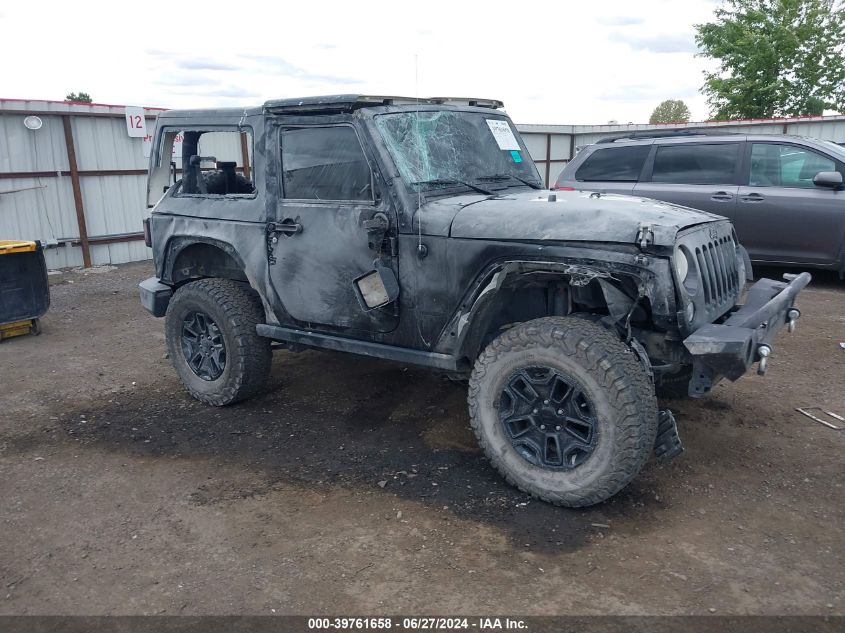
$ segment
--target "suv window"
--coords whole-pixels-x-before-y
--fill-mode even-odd
[[[814,187],[813,179],[818,172],[825,171],[836,171],[835,162],[829,158],[810,150],[790,145],[763,143],[753,143],[751,153],[749,185],[762,187],[771,186],[777,186],[795,188],[810,188]]]
[[[172,162],[181,163],[182,178],[175,196],[255,196],[255,188],[252,181],[252,131],[245,128],[216,128],[207,130],[197,129],[180,130],[174,129],[165,129],[158,148],[158,156],[151,179],[168,181]],[[163,154],[169,151],[169,157]]]
[[[651,145],[637,145],[624,147],[599,149],[593,152],[578,169],[575,174],[575,179],[579,181],[601,181],[634,182],[638,180],[643,164],[650,150]]]
[[[726,184],[735,182],[735,171],[739,154],[739,143],[706,144],[689,143],[685,144],[659,146],[655,155],[652,177],[653,182],[688,184]]]
[[[371,172],[357,136],[353,128],[346,126],[283,129],[281,135],[281,144],[284,198],[293,199],[336,200],[352,200],[373,201]]]

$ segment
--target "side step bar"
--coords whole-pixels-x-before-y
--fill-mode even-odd
[[[448,371],[459,371],[458,364],[456,357],[450,355],[398,347],[373,342],[340,337],[319,333],[299,330],[266,324],[257,324],[256,331],[259,336],[292,343],[373,357],[392,361]]]

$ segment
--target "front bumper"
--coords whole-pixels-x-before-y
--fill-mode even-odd
[[[161,283],[157,277],[152,277],[142,281],[139,285],[139,290],[141,302],[144,308],[156,317],[161,317],[165,316],[168,304],[173,292],[171,287]]]
[[[693,375],[689,385],[689,396],[702,396],[724,376],[733,381],[741,376],[756,362],[760,362],[759,374],[765,372],[772,341],[776,335],[785,325],[790,324],[790,331],[801,312],[793,307],[797,295],[811,280],[810,274],[805,272],[798,275],[784,275],[785,282],[762,278],[749,289],[745,304],[729,314],[725,322],[708,324],[700,328],[684,340],[684,345],[693,357]]]

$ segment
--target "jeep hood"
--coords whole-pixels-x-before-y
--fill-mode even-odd
[[[648,225],[652,234],[651,243],[658,246],[673,246],[678,231],[691,226],[724,219],[720,216],[656,200],[616,194],[599,194],[587,192],[567,192],[529,191],[476,199],[460,207],[451,223],[450,236],[457,238],[532,241],[582,241],[624,243],[629,244],[637,243],[641,226]],[[549,202],[550,194],[556,199]]]

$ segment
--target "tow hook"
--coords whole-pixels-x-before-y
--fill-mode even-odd
[[[757,353],[760,359],[757,371],[758,375],[762,376],[766,374],[768,366],[768,358],[772,351],[771,347],[767,345],[763,344],[758,346]]]
[[[659,412],[657,436],[655,440],[654,453],[657,460],[661,463],[667,463],[679,455],[684,450],[679,436],[675,419],[671,411],[667,409]]]
[[[796,325],[797,320],[801,315],[800,311],[796,308],[790,308],[787,312],[788,328],[788,332],[790,333],[794,332]]]

